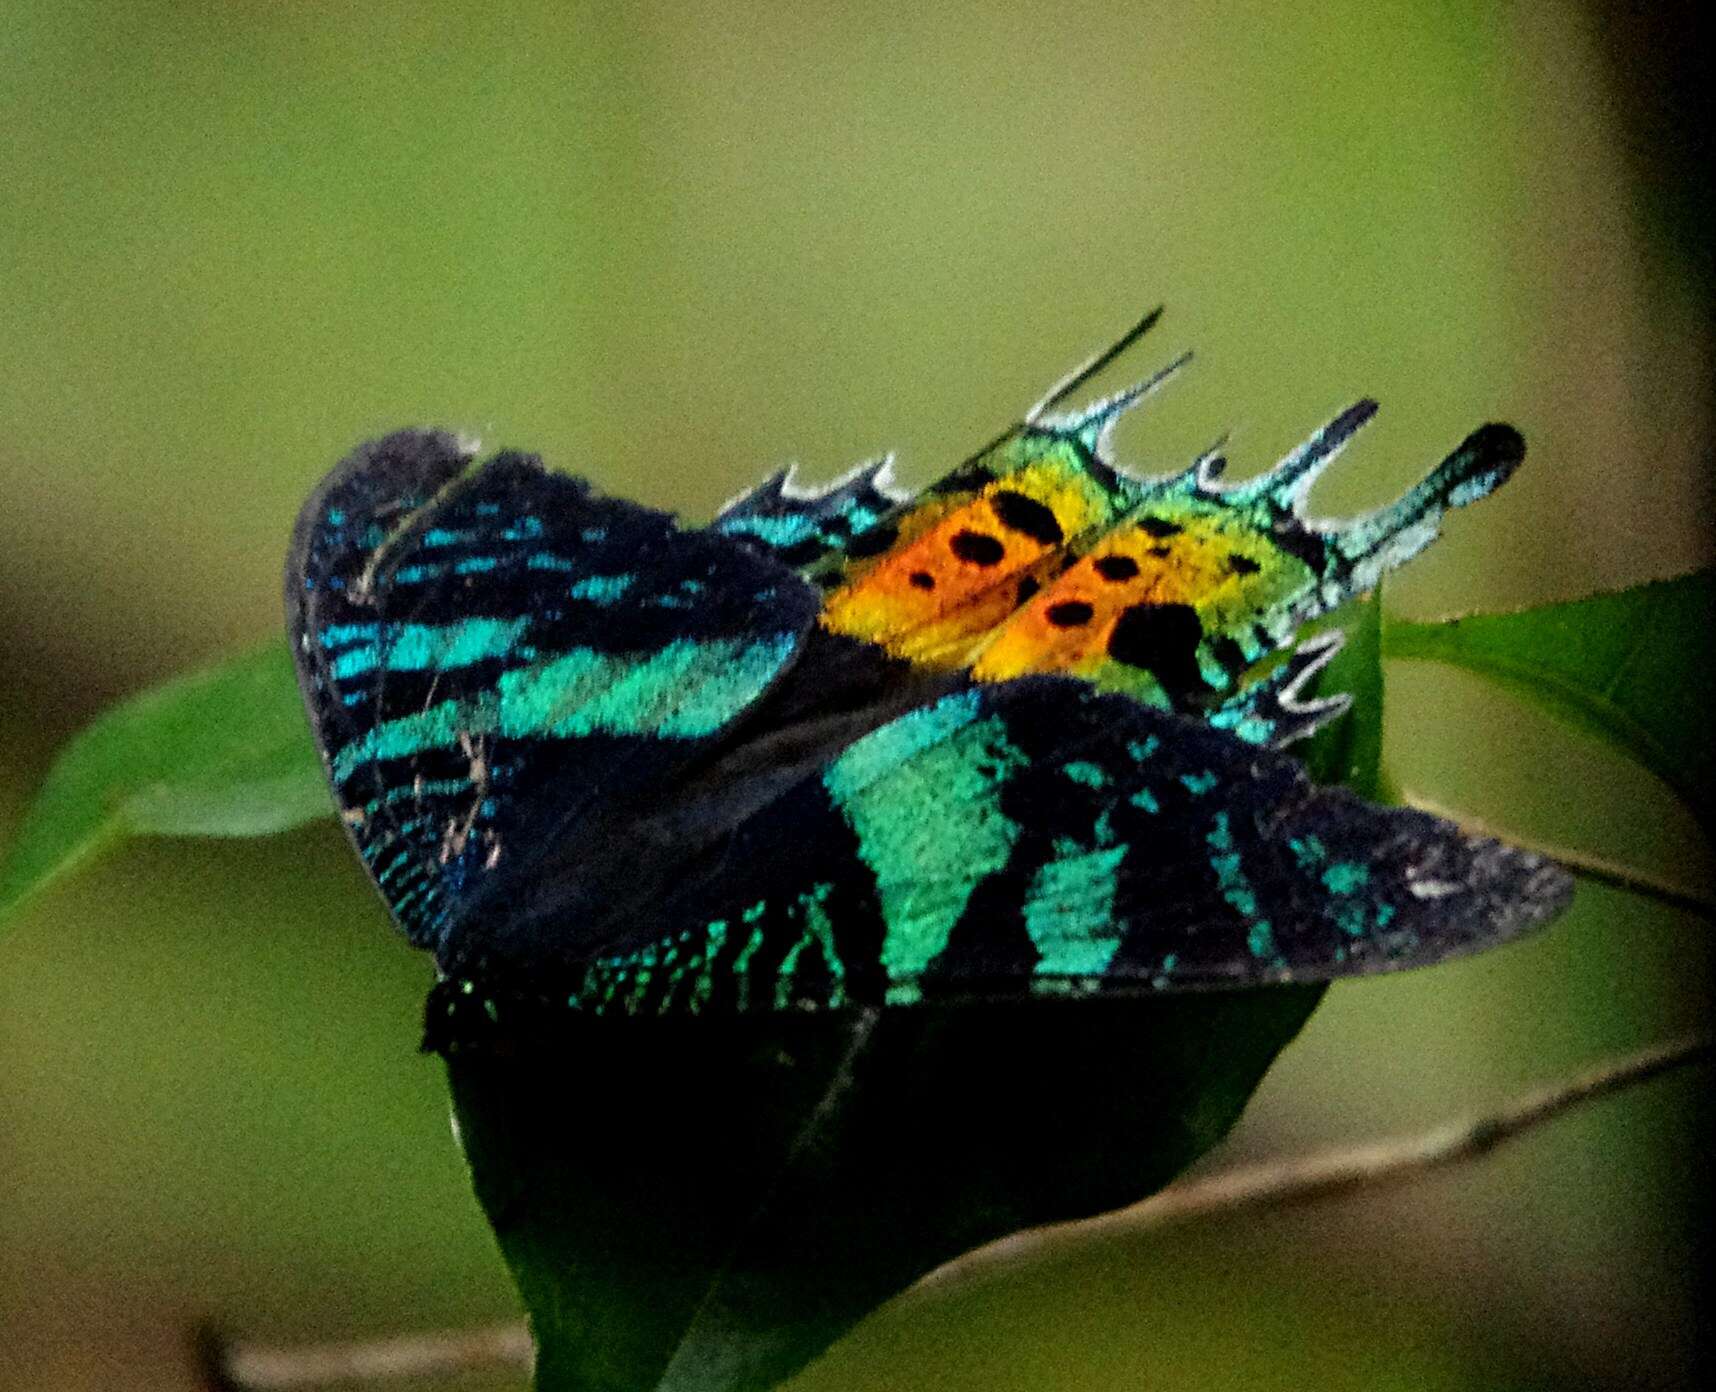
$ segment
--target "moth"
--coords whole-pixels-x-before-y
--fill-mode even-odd
[[[322,481],[299,515],[286,570],[287,622],[305,702],[347,832],[408,940],[434,955],[448,1011],[475,1000],[492,1019],[529,1010],[654,1017],[1156,992],[1334,978],[1428,964],[1517,936],[1567,905],[1571,880],[1554,864],[1431,816],[1316,785],[1282,748],[1343,715],[1346,697],[1309,694],[1339,637],[1299,635],[1435,540],[1446,511],[1492,493],[1524,456],[1517,431],[1485,424],[1393,505],[1339,525],[1306,516],[1306,493],[1376,409],[1361,400],[1260,476],[1225,485],[1219,448],[1171,475],[1134,475],[1110,460],[1111,428],[1180,366],[1077,410],[1067,402],[1156,322],[1152,313],[989,444],[916,496],[896,488],[886,459],[816,489],[780,472],[695,528],[506,449],[486,459],[451,434],[409,429],[360,446]]]

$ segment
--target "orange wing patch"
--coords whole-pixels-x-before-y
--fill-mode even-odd
[[[969,661],[974,647],[1014,612],[1057,566],[1070,540],[1108,523],[1116,509],[1112,497],[1071,451],[1054,450],[1035,462],[991,482],[966,501],[957,503],[827,597],[821,622],[831,631],[877,643],[896,656],[927,665],[958,667]]]

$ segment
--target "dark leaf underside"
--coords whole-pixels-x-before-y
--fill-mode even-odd
[[[457,1116],[479,1195],[529,1308],[539,1348],[538,1387],[551,1392],[752,1392],[789,1377],[865,1314],[947,1259],[1019,1228],[1106,1211],[1156,1190],[1226,1134],[1268,1065],[1311,1013],[1321,988],[1283,987],[1172,998],[1011,1004],[720,1020],[570,1020],[555,1039],[512,1052],[459,1052],[447,1062]]]

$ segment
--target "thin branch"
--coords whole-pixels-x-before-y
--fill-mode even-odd
[[[1473,818],[1449,808],[1406,788],[1399,799],[1407,805],[1453,822],[1471,834],[1499,839],[1557,862],[1576,873],[1614,888],[1648,897],[1664,904],[1707,918],[1716,917],[1716,902],[1706,893],[1680,885],[1663,876],[1577,849],[1526,839],[1512,831],[1500,832]]]
[[[1679,1069],[1716,1060],[1716,1036],[1702,1033],[1613,1059],[1576,1076],[1515,1099],[1496,1110],[1419,1134],[1277,1162],[1234,1168],[1206,1178],[1176,1183],[1138,1204],[1088,1219],[1029,1230],[980,1247],[933,1271],[909,1290],[906,1300],[945,1290],[1041,1256],[1046,1250],[1104,1232],[1147,1233],[1198,1220],[1296,1205],[1407,1182],[1431,1171],[1480,1158],[1499,1145],[1584,1104]],[[532,1349],[525,1327],[521,1324],[368,1342],[276,1349],[216,1342],[205,1353],[211,1384],[222,1392],[275,1392],[459,1373],[501,1366],[530,1367]]]
[[[203,1359],[209,1384],[217,1392],[282,1392],[416,1378],[443,1377],[475,1371],[512,1367],[528,1372],[535,1356],[526,1325],[516,1323],[465,1330],[441,1331],[368,1341],[274,1348],[209,1338],[204,1342]]]
[[[1698,1033],[1668,1044],[1650,1047],[1599,1065],[1583,1073],[1517,1098],[1492,1112],[1436,1127],[1428,1132],[1223,1171],[1209,1177],[1173,1184],[1139,1203],[1091,1218],[1028,1230],[980,1247],[929,1273],[912,1290],[944,1289],[1042,1255],[1047,1250],[1100,1233],[1145,1234],[1196,1220],[1292,1206],[1408,1182],[1434,1170],[1479,1158],[1504,1143],[1585,1103],[1637,1085],[1672,1071],[1716,1059],[1716,1035]]]

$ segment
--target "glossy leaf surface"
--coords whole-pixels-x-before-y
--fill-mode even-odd
[[[282,831],[331,814],[324,776],[304,722],[288,653],[276,640],[201,671],[170,680],[114,707],[73,740],[57,759],[0,868],[0,922],[42,887],[108,846],[131,836],[258,836]]]
[[[1716,823],[1716,729],[1710,718],[1716,706],[1716,671],[1705,655],[1716,625],[1716,572],[1706,569],[1682,577],[1513,613],[1477,615],[1434,622],[1386,621],[1382,635],[1384,657],[1442,661],[1481,674],[1577,728],[1625,752],[1665,781],[1692,809],[1708,832]]]

